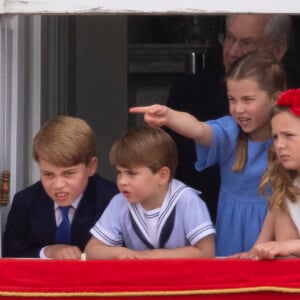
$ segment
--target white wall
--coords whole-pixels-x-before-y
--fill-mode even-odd
[[[232,12],[256,12],[285,13],[296,14],[300,13],[300,9],[299,0],[285,0],[284,2],[280,0],[271,0],[267,1],[255,0],[248,1],[236,0],[188,0],[184,1],[180,0],[153,0],[149,1],[135,0],[66,0],[0,0],[0,13],[90,13],[130,13],[175,13],[177,12],[190,14],[193,13],[217,13],[224,14]]]
[[[40,34],[40,16],[35,16],[31,17],[27,16],[0,16],[0,107],[0,173],[5,169],[9,169],[11,176],[10,185],[10,203],[16,192],[31,182],[33,178],[38,178],[36,167],[32,164],[31,153],[31,147],[33,136],[40,125]],[[0,216],[0,233],[2,232],[11,203],[5,207],[1,207]]]

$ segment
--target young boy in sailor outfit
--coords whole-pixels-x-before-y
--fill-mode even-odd
[[[204,258],[214,257],[215,253],[214,235],[215,231],[206,205],[195,190],[180,181],[173,178],[177,164],[177,153],[176,146],[172,138],[161,128],[138,127],[130,129],[113,144],[109,156],[111,164],[117,169],[117,183],[120,193],[113,197],[107,208],[91,230],[92,236],[85,249],[86,254],[88,259],[116,259],[191,258]]]

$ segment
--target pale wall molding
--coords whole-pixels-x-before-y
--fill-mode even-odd
[[[172,14],[176,13],[187,14],[203,14],[210,13],[217,14],[240,13],[254,12],[261,13],[277,13],[300,14],[299,0],[285,0],[284,3],[279,0],[266,1],[256,0],[249,1],[231,0],[224,1],[216,0],[189,0],[185,1],[177,0],[154,0],[150,1],[134,0],[67,0],[63,1],[59,0],[0,0],[0,13],[7,14],[31,14],[36,13],[47,14],[51,13],[58,14],[78,13],[79,14],[108,14],[123,13],[127,14],[146,13],[155,13]]]

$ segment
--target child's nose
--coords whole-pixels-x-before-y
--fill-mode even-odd
[[[65,182],[64,178],[60,177],[57,177],[54,181],[54,187],[57,188],[63,188],[61,187],[65,186]]]
[[[276,149],[280,149],[284,147],[284,144],[283,139],[282,139],[279,137],[278,137],[272,142],[274,142],[274,146]]]
[[[119,175],[118,180],[120,185],[125,185],[127,181],[126,178],[127,177],[123,175]]]
[[[244,110],[244,106],[242,102],[238,101],[237,101],[235,105],[235,111],[239,113],[239,112],[243,112]]]

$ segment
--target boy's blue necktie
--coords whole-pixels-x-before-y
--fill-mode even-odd
[[[59,210],[60,208],[62,216],[62,220],[58,227],[57,228],[55,238],[55,242],[59,244],[70,244],[71,238],[71,225],[68,216],[68,212],[71,207],[72,206],[61,207],[60,205]]]

